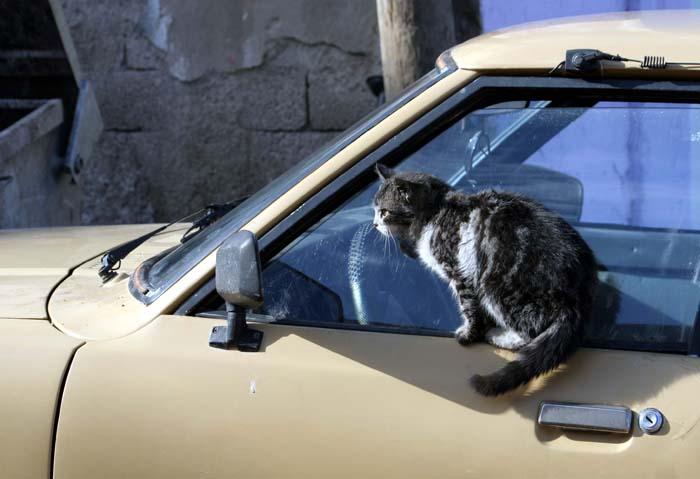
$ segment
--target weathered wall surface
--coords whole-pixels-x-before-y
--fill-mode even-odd
[[[376,101],[365,84],[366,77],[380,72],[375,0],[61,0],[85,74],[94,84],[106,128],[83,176],[83,223],[121,223],[171,220],[211,202],[232,199],[255,190],[304,157],[373,108]]]

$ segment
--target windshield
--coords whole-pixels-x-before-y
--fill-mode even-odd
[[[306,160],[302,161],[271,183],[257,192],[220,220],[185,243],[156,261],[149,267],[146,280],[149,286],[148,293],[138,298],[147,304],[152,302],[193,267],[218,247],[225,239],[244,225],[257,214],[306,176],[331,158],[357,138],[422,92],[456,69],[451,65],[431,71],[394,100],[368,115],[336,139],[325,145]]]

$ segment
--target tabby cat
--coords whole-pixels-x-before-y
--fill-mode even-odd
[[[381,234],[395,238],[404,254],[417,259],[449,284],[459,304],[463,323],[455,332],[457,340],[463,345],[483,340],[497,347],[519,351],[518,358],[493,374],[472,376],[471,385],[482,395],[495,396],[509,391],[558,366],[572,354],[580,341],[585,323],[589,320],[597,279],[597,266],[593,253],[574,228],[556,214],[534,201],[516,194],[491,190],[469,195],[456,191],[438,178],[423,173],[399,172],[378,164],[375,169],[383,181],[374,199],[374,225]]]

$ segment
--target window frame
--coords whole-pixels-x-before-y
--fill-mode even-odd
[[[435,68],[411,85],[397,97],[368,114],[328,143],[288,170],[275,180],[256,192],[219,220],[220,228],[214,232],[215,227],[198,236],[206,244],[197,251],[189,251],[175,267],[166,267],[166,272],[158,281],[153,276],[161,266],[159,262],[183,247],[187,248],[193,244],[188,242],[188,246],[180,245],[164,251],[146,260],[138,266],[129,281],[129,290],[133,297],[144,304],[150,305],[188,273],[191,269],[219,246],[230,235],[239,229],[290,188],[362,136],[365,133],[395,113],[412,100],[456,71],[457,67],[449,55],[444,55],[438,58]]]
[[[538,98],[559,101],[565,101],[573,96],[577,100],[655,102],[700,104],[700,82],[651,81],[627,79],[600,79],[536,76],[483,76],[477,78],[461,89],[331,181],[296,209],[294,213],[284,218],[259,239],[260,253],[263,266],[306,230],[326,215],[337,209],[355,193],[375,179],[374,164],[378,162],[393,166],[441,133],[457,119],[487,105],[507,101]],[[272,323],[291,325],[432,336],[452,336],[438,331],[414,330],[409,328],[302,321],[285,320]],[[177,308],[176,314],[192,314],[204,299],[216,293],[213,277]],[[699,305],[687,351],[679,354],[700,356],[700,309]]]

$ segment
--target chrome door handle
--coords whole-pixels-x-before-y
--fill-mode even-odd
[[[543,426],[558,427],[564,429],[582,430],[596,432],[605,432],[626,434],[630,433],[632,425],[632,412],[628,407],[620,406],[544,401],[539,405],[538,424]]]

